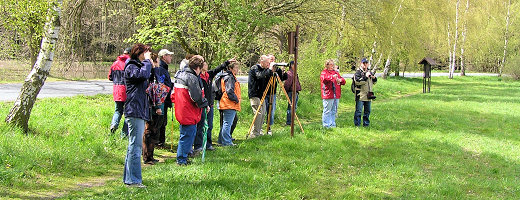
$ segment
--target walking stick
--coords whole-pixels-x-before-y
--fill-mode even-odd
[[[206,147],[207,141],[207,136],[208,124],[206,108],[204,108],[203,113],[204,111],[205,119],[203,129],[203,142],[202,146],[203,144],[202,156],[201,160],[204,164],[205,158]]]
[[[246,136],[246,139],[248,139],[249,134],[250,134],[253,127],[254,123],[261,108],[260,107],[262,106],[265,99],[266,95],[268,91],[267,88],[269,88],[271,84],[272,84],[274,80],[272,76],[271,79],[270,79],[268,84],[265,90],[264,91],[263,96],[261,100],[260,104],[256,112],[255,113],[254,117],[249,130]]]
[[[173,111],[173,107],[172,105],[171,110],[172,115],[171,120],[172,121],[171,124],[172,128],[171,129],[171,141],[172,139],[171,143],[171,147],[170,150],[173,151],[174,133],[173,129],[174,127],[173,123],[174,115]]]

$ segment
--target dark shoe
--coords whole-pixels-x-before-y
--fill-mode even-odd
[[[177,165],[180,166],[186,166],[191,164],[191,161],[189,160],[187,160],[186,163],[181,163],[177,162]]]
[[[116,132],[117,128],[113,127],[111,127],[110,130],[111,134],[114,134]]]
[[[151,160],[155,163],[158,163],[160,161],[156,159]]]
[[[231,138],[232,141],[235,141],[235,138]]]
[[[144,164],[153,165],[156,163],[152,160],[147,160],[149,161],[145,161]]]
[[[216,149],[212,146],[210,146],[205,149],[209,151],[213,151]]]

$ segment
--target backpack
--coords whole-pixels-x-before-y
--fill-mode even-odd
[[[221,80],[223,76],[223,74],[219,73],[215,78],[212,83],[212,88],[215,95],[215,100],[219,100],[221,99],[223,94],[221,86]]]

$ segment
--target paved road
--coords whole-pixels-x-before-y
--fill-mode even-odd
[[[46,82],[38,95],[38,98],[53,97],[60,97],[73,96],[82,94],[85,95],[108,94],[112,94],[112,82],[107,80],[108,81],[66,81]],[[22,83],[18,83],[16,84],[0,84],[0,101],[15,101],[19,94]]]
[[[46,82],[39,94],[37,98],[54,97],[60,97],[73,96],[82,94],[85,95],[108,94],[112,94],[112,82],[103,80],[101,81],[66,81]],[[17,84],[0,84],[0,101],[13,101],[17,99],[22,83]],[[467,76],[498,76],[498,74],[480,73],[468,73]],[[424,75],[421,73],[405,73],[405,77],[421,77]],[[248,77],[246,76],[239,76],[238,79],[240,83],[247,83]],[[432,76],[436,77],[441,76],[448,76],[448,73],[432,73]],[[343,77],[346,78],[351,78],[353,74],[352,73],[348,74],[344,74]],[[376,76],[381,76],[381,73],[377,73]],[[457,73],[456,76],[460,76]]]

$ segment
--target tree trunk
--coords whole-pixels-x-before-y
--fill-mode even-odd
[[[383,79],[386,79],[389,74],[390,68],[389,70],[391,59],[392,53],[393,53],[392,49],[394,48],[393,40],[393,36],[391,34],[390,38],[391,42],[390,51],[387,60],[385,64],[385,66],[383,74]],[[402,3],[403,5],[404,0],[402,0],[394,17],[391,23],[391,26],[392,28],[395,23],[395,21],[399,14],[402,8]]]
[[[458,9],[460,4],[460,0],[457,0],[456,7],[456,12],[455,25],[455,29],[454,42],[452,56],[452,62],[449,73],[449,79],[453,79],[456,63],[456,51],[458,36]]]
[[[508,30],[510,23],[510,10],[511,0],[508,1],[506,20],[506,24],[504,38],[504,49],[502,61],[500,62],[499,71],[499,76],[502,76],[504,66],[506,61],[507,49],[508,42],[509,36]]]
[[[5,121],[20,127],[26,132],[28,131],[28,123],[31,111],[37,96],[41,89],[50,71],[60,27],[60,20],[62,0],[58,0],[57,2],[54,2],[49,11],[49,15],[44,29],[44,36],[42,40],[40,52],[32,70],[26,78],[19,95]]]
[[[461,58],[460,65],[461,69],[460,74],[461,76],[465,76],[465,64],[464,49],[466,37],[467,31],[467,15],[469,8],[469,0],[467,0],[466,6],[465,13],[464,15],[465,19],[463,27],[462,38],[461,47],[461,51],[460,60]]]

